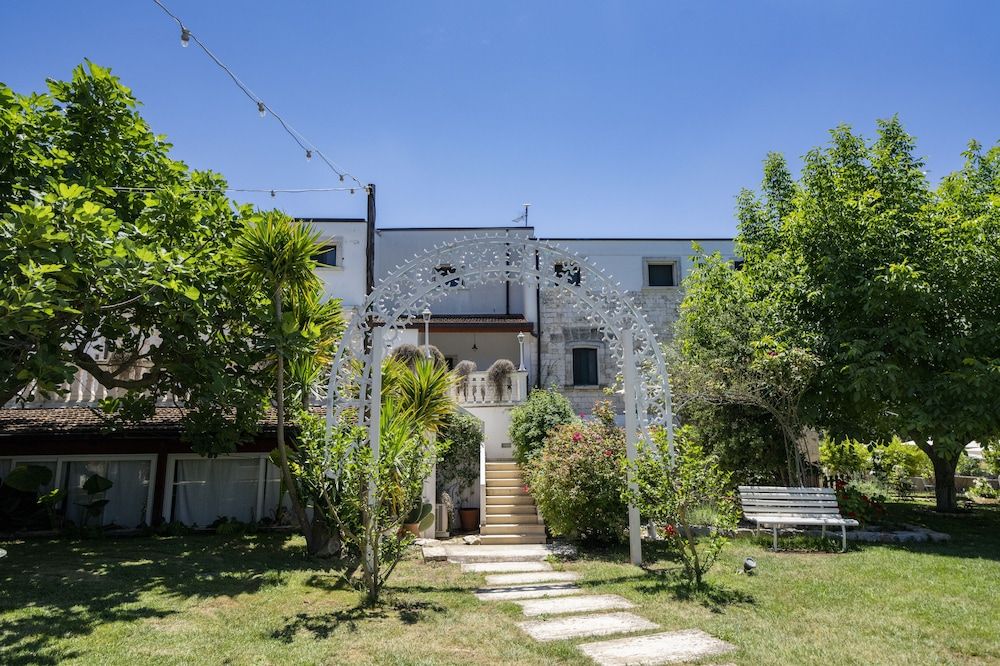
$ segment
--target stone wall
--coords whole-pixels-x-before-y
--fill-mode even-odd
[[[620,413],[625,410],[620,394],[608,395],[605,390],[614,386],[621,370],[616,365],[603,339],[603,331],[586,320],[582,311],[573,307],[571,298],[561,295],[558,289],[541,289],[541,358],[540,379],[543,387],[557,387],[570,400],[575,412],[589,415],[595,401],[611,399]],[[641,308],[660,343],[666,343],[671,339],[682,296],[679,288],[649,288],[625,292]],[[599,385],[594,387],[573,387],[572,366],[572,350],[576,347],[589,347],[597,350]]]

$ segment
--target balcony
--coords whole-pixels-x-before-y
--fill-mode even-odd
[[[527,397],[527,372],[513,372],[499,390],[490,379],[487,371],[479,371],[467,375],[464,380],[453,388],[452,396],[460,406],[493,406],[517,404],[523,402]]]

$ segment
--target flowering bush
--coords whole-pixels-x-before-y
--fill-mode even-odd
[[[835,486],[838,503],[841,513],[846,517],[856,519],[862,524],[866,524],[885,517],[885,495],[876,490],[868,489],[867,494],[861,484],[837,481]]]
[[[661,526],[660,533],[676,552],[684,567],[684,573],[690,585],[701,588],[704,574],[710,569],[738,523],[739,511],[731,485],[731,474],[721,469],[715,456],[707,455],[689,427],[677,430],[675,460],[671,461],[666,454],[665,432],[653,433],[660,451],[643,450],[636,465],[637,492],[635,502],[644,518],[649,518]]]
[[[610,408],[605,405],[595,406],[595,421],[557,425],[551,432],[540,452],[527,462],[526,473],[530,490],[544,517],[546,524],[553,534],[588,541],[606,542],[622,539],[627,525],[627,506],[623,497],[626,484],[624,468],[625,444],[623,431],[615,426]]]

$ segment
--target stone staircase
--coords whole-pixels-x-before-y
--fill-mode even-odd
[[[534,500],[524,489],[524,483],[522,473],[516,462],[486,462],[486,510],[484,522],[480,531],[481,543],[485,545],[508,544],[546,544],[545,526],[538,515]]]

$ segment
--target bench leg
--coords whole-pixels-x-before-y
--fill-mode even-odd
[[[778,530],[777,526],[772,526],[773,539],[773,543],[772,550],[777,553],[778,547]]]
[[[826,529],[826,525],[822,525],[821,534],[821,538],[825,538]]]
[[[841,527],[842,531],[842,548],[841,553],[846,552],[846,525],[842,525]]]

